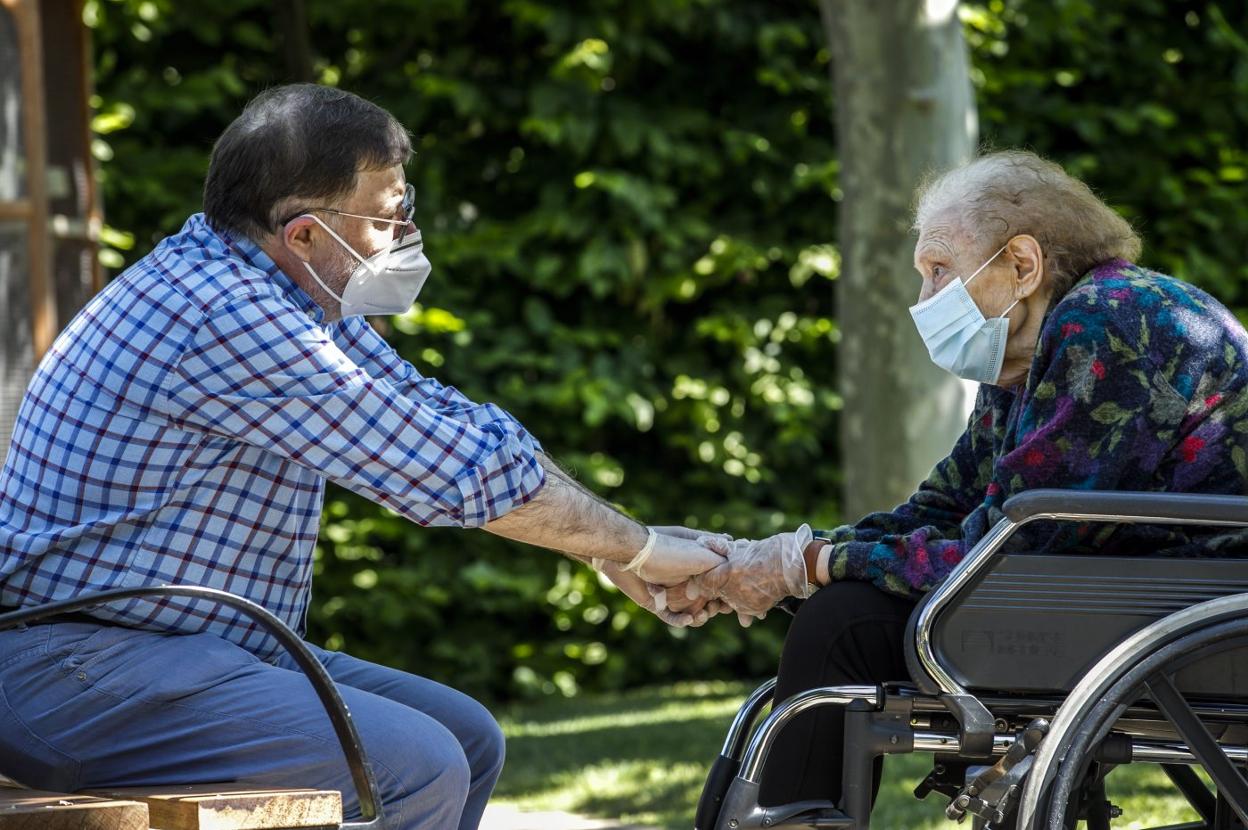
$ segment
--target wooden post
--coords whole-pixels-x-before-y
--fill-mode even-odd
[[[92,44],[85,24],[74,27],[78,50],[81,55],[83,75],[82,83],[83,103],[87,108],[87,116],[83,121],[82,145],[84,149],[83,161],[86,172],[86,235],[91,255],[91,271],[92,293],[98,293],[103,287],[103,271],[99,258],[99,240],[103,222],[103,216],[98,186],[95,175],[95,168],[92,146],[91,121],[89,103],[93,88],[93,67]],[[83,0],[75,0],[75,20],[82,20]]]
[[[24,114],[29,241],[30,292],[34,360],[38,360],[50,347],[57,328],[56,304],[50,278],[51,249],[48,228],[48,204],[46,174],[45,118],[40,21],[38,3],[34,0],[0,0],[2,4],[11,10],[17,27],[22,69],[22,105]]]

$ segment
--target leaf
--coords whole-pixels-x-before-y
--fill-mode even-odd
[[[1077,400],[1084,403],[1091,403],[1096,382],[1096,378],[1091,368],[1096,356],[1082,347],[1072,346],[1067,351],[1067,358],[1069,365],[1066,375],[1066,385],[1073,397]]]
[[[1106,330],[1106,334],[1111,350],[1120,355],[1122,362],[1127,363],[1133,362],[1140,359],[1140,354],[1133,349],[1111,331]]]
[[[1149,413],[1151,420],[1160,425],[1174,426],[1178,424],[1185,417],[1188,404],[1187,400],[1173,388],[1164,374],[1159,371],[1154,374],[1152,386],[1150,388]]]
[[[1103,424],[1118,424],[1127,422],[1134,416],[1131,411],[1124,409],[1114,402],[1108,401],[1098,406],[1090,413],[1093,420]]]

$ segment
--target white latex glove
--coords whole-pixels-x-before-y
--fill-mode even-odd
[[[806,567],[803,552],[814,537],[809,525],[803,524],[795,532],[778,534],[761,540],[739,540],[729,543],[708,537],[701,541],[726,555],[726,561],[702,575],[693,577],[686,588],[686,593],[690,598],[707,597],[723,598],[737,613],[741,626],[749,627],[754,618],[762,619],[776,603],[787,596],[806,597],[808,592]]]
[[[722,563],[724,554],[717,552],[720,548],[713,548],[712,544],[728,545],[723,539],[715,536],[699,537],[699,541],[658,533],[651,529],[645,547],[622,569],[641,577],[643,581],[665,586],[671,586],[684,582],[691,576],[705,572]]]
[[[706,621],[705,615],[699,623],[695,614],[670,611],[666,605],[666,592],[663,587],[649,584],[635,575],[622,570],[621,563],[595,558],[592,562],[592,567],[628,596],[639,606],[652,613],[667,624],[676,627],[684,627],[692,625],[700,625]]]
[[[687,612],[693,614],[694,622],[690,624],[696,627],[719,613],[725,613],[722,602],[718,600],[695,599],[687,598],[682,586],[671,586],[671,590],[667,590],[666,597],[669,609],[675,612]],[[733,540],[730,535],[722,533],[713,533],[683,526],[649,526],[655,533],[694,541],[705,536],[720,538],[727,542]],[[652,585],[652,594],[656,590]],[[706,614],[702,615],[704,609]]]
[[[687,613],[693,618],[689,625],[693,627],[699,627],[713,617],[723,613],[731,613],[732,609],[723,600],[702,598],[689,598],[686,593],[687,583],[664,587],[646,583],[651,595],[657,600],[661,593],[669,611],[673,613]]]
[[[733,537],[731,535],[723,533],[714,533],[697,529],[680,526],[649,526],[649,528],[659,534],[671,536],[695,541],[702,537],[714,537],[721,538],[727,541],[731,541]]]

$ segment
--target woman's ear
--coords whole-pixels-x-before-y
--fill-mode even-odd
[[[1015,297],[1021,299],[1029,297],[1043,286],[1045,277],[1043,251],[1038,241],[1032,235],[1022,234],[1012,238],[1007,245],[1007,250],[1013,260],[1015,288]]]

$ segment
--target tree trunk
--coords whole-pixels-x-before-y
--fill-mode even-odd
[[[281,35],[288,82],[315,82],[311,43],[304,0],[277,0],[274,6],[276,26]]]
[[[908,313],[921,287],[912,263],[914,238],[909,229],[912,196],[924,174],[945,169],[972,156],[977,140],[977,116],[969,80],[967,52],[953,0],[819,0],[832,55],[842,192],[839,234],[843,265],[836,296],[841,338],[838,357],[840,389],[845,401],[840,435],[845,476],[842,519],[852,523],[867,512],[891,508],[907,498],[951,447],[963,428],[976,388],[934,367]]]

